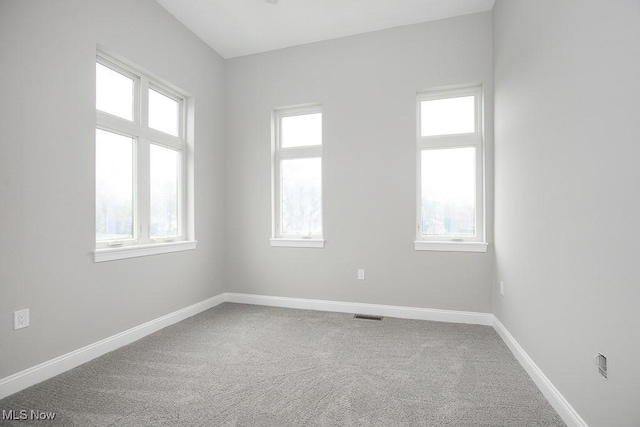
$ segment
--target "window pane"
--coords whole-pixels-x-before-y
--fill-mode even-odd
[[[322,113],[314,113],[301,115],[281,117],[281,147],[285,148],[290,147],[296,147],[322,145]]]
[[[157,92],[153,89],[149,89],[149,127],[178,137],[179,127],[179,102],[175,100]]]
[[[133,238],[133,153],[134,143],[132,138],[98,129],[96,133],[96,240],[110,240],[129,239]]]
[[[305,158],[303,159],[289,159],[281,161],[281,222],[283,235],[321,235],[321,158]]]
[[[96,109],[128,120],[133,121],[133,96],[134,80],[119,73],[101,64],[96,63]]]
[[[177,151],[151,144],[150,149],[150,201],[151,205],[150,234],[151,237],[161,237],[174,236],[178,235],[178,187],[179,161],[180,157]]]
[[[464,97],[450,98],[425,101],[421,101],[421,136],[429,136],[470,133],[475,132],[475,96],[466,96]]]
[[[422,235],[430,235],[475,236],[476,197],[475,160],[476,155],[474,147],[464,148],[423,150],[421,154],[421,173]]]

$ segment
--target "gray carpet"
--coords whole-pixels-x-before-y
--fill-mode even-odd
[[[90,426],[145,426],[172,425],[209,426],[565,426],[491,327],[386,318],[382,321],[356,320],[347,314],[298,310],[225,303],[0,401],[0,410],[35,410],[56,412],[55,421],[33,421],[33,425]],[[1,425],[24,426],[32,422],[3,420]]]

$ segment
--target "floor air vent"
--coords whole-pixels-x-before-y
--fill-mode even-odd
[[[360,314],[354,314],[353,318],[356,319],[373,320],[380,321],[384,318],[381,316],[368,315]]]

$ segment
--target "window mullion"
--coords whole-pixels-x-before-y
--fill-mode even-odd
[[[187,236],[186,225],[185,220],[187,212],[186,213],[187,200],[186,183],[184,178],[186,174],[186,157],[184,150],[178,150],[179,155],[178,180],[178,195],[177,193],[178,201],[178,235],[186,238]]]
[[[282,148],[276,151],[276,155],[278,159],[292,159],[301,158],[318,157],[322,157],[322,146],[315,146],[313,147],[287,148]]]
[[[282,237],[282,188],[283,181],[282,180],[282,159],[277,157],[276,164],[276,212],[277,216],[276,225],[277,237]]]
[[[485,163],[484,156],[484,150],[482,145],[476,147],[476,216],[477,236],[480,241],[486,241],[485,203],[485,186],[484,177],[485,179],[484,168]]]
[[[482,140],[479,136],[473,135],[470,136],[466,135],[461,136],[457,135],[455,136],[433,137],[418,137],[418,150],[439,148],[456,147],[482,147]]]
[[[149,112],[149,79],[143,75],[139,80],[139,88],[137,94],[138,106],[137,104],[139,130],[138,147],[139,153],[136,164],[137,168],[137,177],[138,181],[137,190],[138,216],[139,220],[138,228],[139,234],[139,243],[151,243],[150,232],[150,141],[143,136],[148,128]]]
[[[139,118],[138,122],[143,129],[147,129],[149,121],[149,79],[144,76],[140,78],[139,83],[138,101],[139,103],[138,109],[139,113]]]
[[[96,122],[97,127],[101,129],[120,134],[130,136],[139,134],[139,125],[99,111],[97,111],[97,115]]]
[[[185,145],[184,141],[180,138],[157,131],[153,129],[147,128],[141,128],[138,132],[140,136],[144,138],[152,141],[156,144],[164,146],[172,149],[179,150],[183,150]]]
[[[142,138],[138,138],[137,143],[136,168],[135,172],[136,180],[136,213],[137,211],[138,241],[143,244],[150,242],[149,232],[150,220],[150,142],[146,139]]]

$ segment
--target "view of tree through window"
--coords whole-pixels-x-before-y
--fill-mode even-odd
[[[475,236],[475,148],[470,148],[443,149],[423,150],[421,154],[422,168],[421,184],[422,198],[422,235],[442,235]]]
[[[150,233],[151,237],[159,237],[174,236],[178,234],[178,180],[179,154],[174,150],[169,149],[152,144],[150,148],[150,194],[151,210]]]
[[[133,151],[134,143],[132,138],[99,129],[96,129],[96,240],[105,240],[133,238]]]
[[[305,235],[318,235],[321,231],[321,158],[307,158],[303,159],[282,160],[282,234]]]

